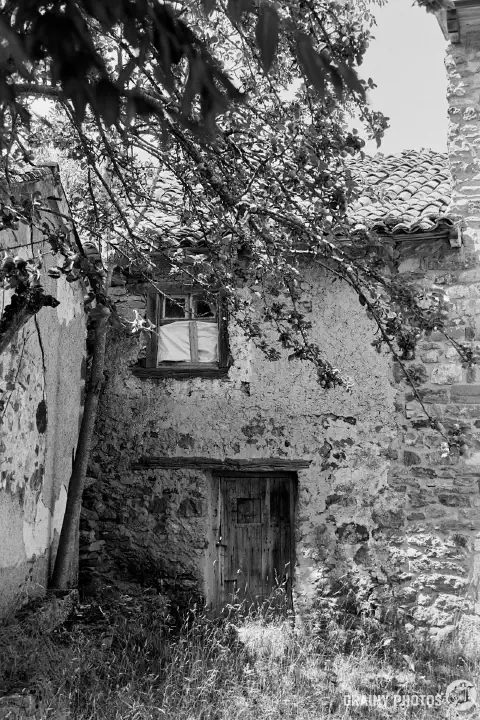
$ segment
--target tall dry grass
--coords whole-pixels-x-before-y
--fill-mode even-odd
[[[214,617],[202,608],[193,607],[180,624],[169,616],[164,604],[156,596],[122,597],[104,604],[92,603],[84,606],[74,619],[48,637],[26,633],[20,623],[10,623],[0,628],[0,694],[27,690],[39,697],[39,720],[164,720],[313,720],[357,718],[417,718],[421,720],[461,717],[480,717],[480,713],[459,713],[444,700],[445,689],[452,680],[477,678],[477,665],[463,657],[458,648],[434,649],[409,637],[400,626],[395,629],[363,615],[332,613],[327,606],[312,613],[301,622],[275,601],[255,610],[241,605],[228,607],[221,617]],[[405,705],[406,697],[417,697],[415,707]],[[437,697],[433,708],[420,699]]]

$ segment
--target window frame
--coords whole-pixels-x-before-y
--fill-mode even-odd
[[[149,334],[145,364],[144,368],[135,368],[134,372],[137,376],[146,377],[167,377],[179,379],[187,379],[192,377],[221,378],[227,376],[231,361],[228,340],[228,319],[225,291],[212,289],[211,293],[217,298],[216,317],[215,321],[218,328],[218,343],[217,347],[218,359],[215,363],[195,362],[167,362],[158,365],[158,332],[153,332]],[[157,283],[157,289],[150,288],[147,293],[147,319],[153,323],[156,329],[162,326],[162,304],[165,295],[170,297],[200,295],[205,294],[205,289],[200,286],[190,285]]]

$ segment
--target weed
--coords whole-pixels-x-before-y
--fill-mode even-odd
[[[358,718],[434,720],[456,717],[455,711],[445,700],[445,688],[454,680],[476,678],[476,665],[464,658],[453,646],[436,649],[408,634],[399,624],[389,626],[363,613],[352,620],[352,614],[324,603],[300,623],[276,597],[258,609],[241,604],[228,606],[220,616],[194,605],[180,624],[174,622],[160,596],[145,595],[137,597],[121,596],[102,605],[95,603],[82,606],[77,616],[47,637],[25,632],[20,623],[10,623],[0,628],[0,695],[26,689],[42,699],[41,719],[84,720],[274,720],[344,720]]]

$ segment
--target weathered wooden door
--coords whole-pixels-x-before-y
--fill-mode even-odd
[[[291,602],[292,577],[294,558],[293,536],[295,491],[294,478],[288,474],[273,474],[233,473],[219,477],[216,538],[217,556],[215,577],[217,606],[221,606],[233,600],[259,603],[270,596],[274,588],[281,584],[285,587],[287,602]]]

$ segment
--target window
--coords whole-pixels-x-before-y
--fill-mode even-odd
[[[229,360],[226,309],[221,292],[206,295],[202,290],[177,286],[159,286],[163,293],[153,293],[148,295],[147,311],[148,317],[156,326],[158,333],[152,333],[148,344],[145,371],[135,374],[151,376],[167,376],[179,378],[196,376],[219,377],[227,375]]]
[[[157,355],[157,364],[182,362],[183,363],[218,363],[218,323],[216,315],[217,308],[202,295],[192,294],[164,296],[160,298],[160,308],[158,330]]]

